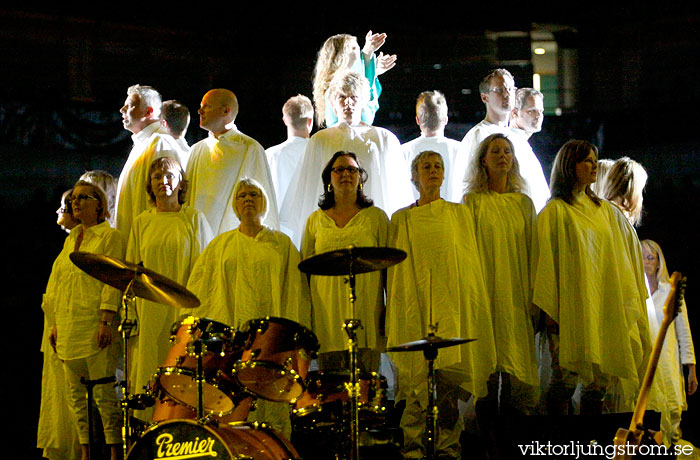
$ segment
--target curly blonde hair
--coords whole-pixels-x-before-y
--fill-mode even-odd
[[[326,103],[325,96],[331,81],[338,70],[347,68],[350,54],[350,49],[353,43],[357,43],[357,37],[347,34],[337,34],[327,39],[317,54],[317,58],[313,76],[313,96],[316,113],[316,120],[319,127],[325,124]]]

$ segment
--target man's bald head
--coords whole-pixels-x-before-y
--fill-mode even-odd
[[[216,135],[221,134],[229,130],[225,127],[234,122],[238,113],[238,102],[236,96],[232,91],[225,89],[212,89],[205,94],[201,102],[198,112],[200,116],[200,127],[209,131]]]

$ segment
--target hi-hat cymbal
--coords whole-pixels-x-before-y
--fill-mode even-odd
[[[358,247],[350,246],[345,248],[314,255],[300,262],[298,268],[307,274],[331,276],[339,276],[365,273],[384,269],[403,261],[407,255],[403,250],[386,247]]]
[[[433,348],[433,349],[450,347],[462,344],[476,340],[477,339],[451,338],[443,338],[433,335],[429,335],[428,337],[412,342],[402,344],[386,349],[387,352],[425,351],[425,350]]]
[[[123,292],[128,288],[129,284],[133,281],[132,288],[136,296],[158,303],[174,307],[187,308],[194,308],[200,305],[199,299],[184,287],[168,278],[140,265],[131,263],[106,255],[83,252],[73,252],[69,257],[74,264],[91,276]]]

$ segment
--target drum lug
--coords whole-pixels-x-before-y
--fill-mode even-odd
[[[293,361],[292,357],[288,357],[285,361],[284,363],[284,367],[288,370],[292,371],[293,369]]]

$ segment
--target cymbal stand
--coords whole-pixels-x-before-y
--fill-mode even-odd
[[[193,353],[197,361],[196,378],[198,397],[197,418],[200,422],[204,420],[204,400],[203,402],[204,389],[203,385],[205,380],[203,374],[203,356],[206,351],[206,346],[200,338],[192,342],[190,353]]]
[[[438,353],[438,348],[434,346],[429,346],[423,350],[423,355],[427,361],[428,371],[427,381],[428,385],[428,406],[426,416],[427,453],[426,458],[429,460],[433,460],[435,456],[438,433],[437,424],[438,417],[437,394],[437,380],[434,365],[434,361],[437,357]],[[430,331],[429,336],[435,336],[435,331]],[[429,328],[433,329],[432,324]]]
[[[133,328],[137,321],[129,319],[128,313],[130,304],[135,300],[136,296],[133,290],[134,277],[129,283],[123,293],[122,298],[122,304],[124,316],[118,330],[121,332],[123,347],[123,365],[124,379],[121,383],[123,396],[121,405],[123,418],[122,435],[122,443],[124,458],[128,455],[129,441],[132,435],[129,413],[129,406],[130,398],[128,386],[129,378],[128,372],[129,367],[128,362],[128,340],[131,334]]]
[[[360,319],[351,319],[344,320],[343,328],[348,336],[349,354],[350,378],[350,383],[346,384],[346,388],[348,392],[350,407],[350,460],[359,460],[359,410],[358,406],[359,402],[360,388],[358,371],[357,354],[358,347],[356,330],[362,327]],[[346,279],[349,289],[349,298],[352,315],[355,316],[355,275],[353,272],[351,261],[348,278]]]

